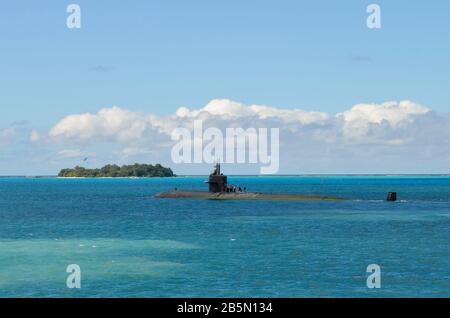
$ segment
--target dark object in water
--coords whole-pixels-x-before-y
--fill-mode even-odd
[[[219,163],[217,163],[213,172],[210,174],[208,182],[209,186],[209,191],[178,190],[176,187],[174,191],[161,192],[155,195],[156,198],[196,199],[230,200],[340,200],[339,198],[331,197],[325,197],[314,195],[288,194],[274,193],[247,192],[246,186],[242,190],[241,186],[228,185],[227,181],[227,176],[223,175],[221,172]]]
[[[289,194],[272,193],[250,192],[237,192],[233,190],[232,192],[222,192],[216,193],[205,191],[181,190],[176,190],[174,191],[170,191],[159,193],[155,195],[156,198],[179,199],[201,199],[224,200],[284,200],[307,201],[311,200],[330,201],[338,201],[343,199],[333,197],[325,197],[313,195]]]
[[[397,193],[395,192],[389,192],[387,197],[387,201],[389,201],[393,202],[397,201]]]

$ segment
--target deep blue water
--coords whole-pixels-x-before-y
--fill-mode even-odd
[[[0,179],[0,297],[233,297],[450,297],[450,177],[331,177],[229,177],[234,184],[245,185],[249,191],[286,192],[337,196],[349,199],[344,201],[223,201],[156,199],[152,196],[158,192],[173,189],[204,189],[203,177],[160,179],[32,179],[8,178]],[[67,289],[66,284],[66,266],[77,263],[81,268],[81,289]],[[379,264],[382,272],[380,289],[368,289],[366,268],[370,264]],[[398,191],[399,201],[395,203],[384,202],[388,191]]]

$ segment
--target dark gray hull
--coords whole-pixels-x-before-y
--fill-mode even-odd
[[[159,193],[154,197],[159,198],[184,199],[204,199],[227,200],[342,200],[335,197],[328,197],[311,195],[291,194],[266,193],[258,192],[237,192],[229,193],[225,192],[217,193],[212,193],[205,191],[191,191],[176,190],[165,192]]]

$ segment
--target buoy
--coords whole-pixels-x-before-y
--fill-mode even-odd
[[[395,192],[389,192],[387,197],[387,201],[389,201],[393,202],[397,201],[397,193]]]

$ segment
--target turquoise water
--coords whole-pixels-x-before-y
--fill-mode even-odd
[[[304,297],[450,297],[450,177],[331,177],[231,177],[232,183],[246,186],[249,191],[263,191],[314,194],[344,197],[347,201],[223,201],[156,199],[152,197],[157,192],[174,189],[205,189],[202,177],[162,179],[32,179],[8,178],[0,179],[0,297]],[[66,284],[66,266],[77,263],[81,268],[81,289],[67,289]],[[381,265],[381,289],[368,289],[366,268],[370,264]],[[397,191],[400,202],[389,203],[384,200],[388,191]]]

